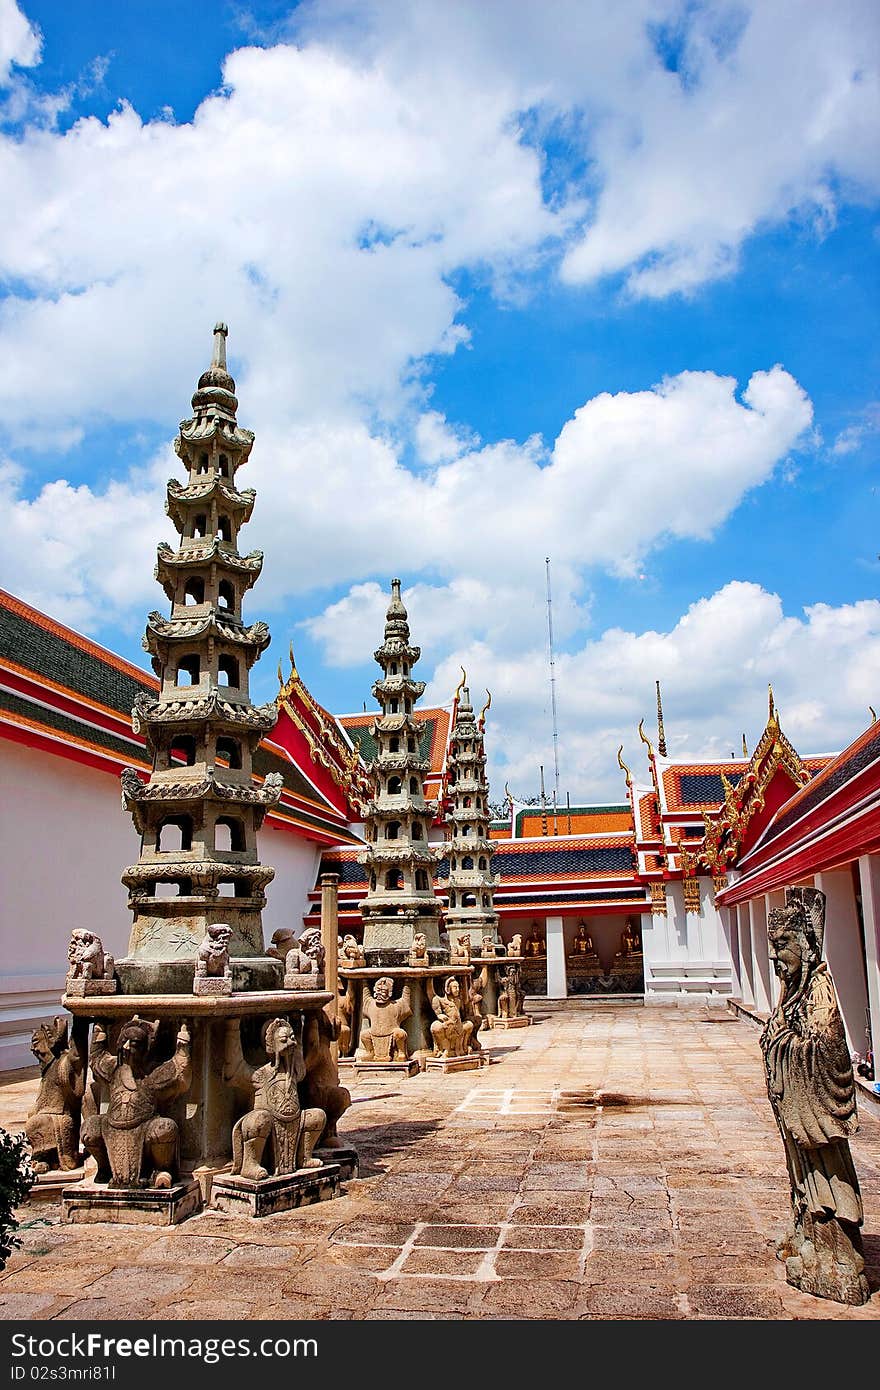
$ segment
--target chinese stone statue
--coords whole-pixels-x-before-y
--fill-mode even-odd
[[[97,1160],[96,1182],[108,1181],[112,1187],[125,1188],[149,1187],[170,1188],[177,1165],[178,1128],[174,1120],[161,1114],[159,1109],[188,1090],[191,1079],[190,1030],[185,1022],[180,1026],[172,1059],[150,1068],[148,1059],[159,1027],[135,1016],[120,1028],[115,1055],[109,1051],[103,1025],[95,1023],[89,1057],[92,1073],[109,1087],[109,1106],[106,1112],[89,1116],[82,1125],[82,1143]]]
[[[427,944],[427,939],[424,933],[419,932],[414,934],[409,956],[409,962],[410,966],[423,966],[429,964],[429,958]]]
[[[516,957],[522,954],[522,935],[518,933],[513,935],[510,942],[507,947],[507,955]]]
[[[284,987],[291,989],[318,989],[323,987],[324,950],[320,928],[314,927],[305,931],[300,938],[288,952],[285,961]]]
[[[232,1130],[233,1163],[232,1173],[259,1182],[272,1175],[290,1174],[301,1169],[322,1167],[322,1160],[313,1157],[313,1150],[325,1128],[327,1117],[323,1108],[302,1108],[298,1088],[306,1072],[302,1046],[292,1023],[287,1018],[274,1018],[263,1027],[263,1043],[270,1061],[255,1069],[248,1064],[242,1053],[239,1020],[227,1020],[224,1066],[224,1081],[236,1090],[250,1092],[254,1107],[237,1121]],[[271,1169],[263,1163],[265,1157],[271,1165]]]
[[[507,966],[499,982],[497,1008],[498,1017],[502,1019],[509,1019],[523,1015],[524,993],[521,982],[521,969],[518,963],[514,962]]]
[[[338,1055],[343,1058],[350,1057],[352,1042],[352,1031],[354,1007],[354,994],[351,982],[340,978],[337,983]]]
[[[40,1081],[36,1104],[25,1122],[25,1133],[32,1152],[32,1167],[38,1175],[57,1169],[70,1172],[79,1166],[79,1132],[85,1077],[84,1059],[74,1043],[68,1043],[68,1025],[63,1016],[56,1016],[51,1023],[42,1023],[32,1034],[31,1048],[40,1068]]]
[[[196,960],[193,990],[196,995],[205,995],[209,994],[226,995],[232,993],[232,973],[229,955],[229,943],[231,936],[231,929],[227,923],[214,923],[208,925],[205,936],[200,944]]]
[[[825,895],[812,888],[788,888],[784,908],[772,909],[768,915],[770,957],[781,985],[778,1003],[761,1035],[768,1095],[783,1140],[791,1190],[792,1217],[789,1232],[779,1247],[779,1257],[785,1260],[787,1281],[805,1292],[849,1304],[862,1304],[869,1297],[859,1229],[863,1220],[862,1197],[847,1140],[858,1129],[852,1068],[833,983],[823,959]]]
[[[380,977],[375,982],[372,991],[366,990],[363,1005],[363,1024],[355,1060],[371,1062],[405,1060],[408,1056],[408,1043],[406,1033],[402,1025],[412,1015],[409,986],[404,985],[400,1000],[393,1000],[393,980],[389,977]]]
[[[93,994],[107,994],[116,992],[113,957],[104,951],[101,939],[89,929],[79,928],[72,932],[68,950],[69,965],[65,985],[66,994],[83,997]]]
[[[445,1058],[467,1056],[474,1025],[470,1019],[463,1020],[461,1014],[461,992],[458,980],[450,976],[446,981],[443,994],[431,993],[431,1005],[436,1017],[430,1026],[435,1055]]]
[[[473,1026],[470,1045],[473,1051],[483,1051],[477,1035],[484,1028],[488,1028],[488,1019],[484,1012],[484,1003],[483,999],[486,982],[482,975],[473,975],[468,990],[468,1001],[471,1019]]]
[[[273,932],[270,944],[266,952],[267,956],[285,962],[288,952],[294,947],[296,940],[295,932],[290,928],[280,928]]]
[[[353,934],[345,934],[340,950],[339,963],[350,968],[362,967],[365,962],[363,949]]]

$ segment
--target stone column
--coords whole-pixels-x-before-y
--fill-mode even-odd
[[[547,958],[547,998],[563,999],[567,997],[567,981],[562,917],[547,917],[545,925]]]
[[[757,1009],[768,1014],[772,1012],[774,996],[772,984],[766,921],[766,908],[764,896],[753,898],[748,904],[750,917],[752,954],[754,962],[754,977],[755,1001]]]
[[[815,886],[826,895],[825,934],[825,957],[836,988],[849,1049],[863,1054],[866,1046],[866,1013],[868,999],[857,907],[851,870],[847,868],[815,875]]]
[[[731,965],[734,997],[742,998],[742,987],[740,979],[739,933],[737,908],[726,906],[721,909],[723,924],[723,934]]]
[[[769,941],[768,943],[769,989],[770,1007],[771,1013],[775,1007],[779,991],[779,983],[772,966],[769,962]],[[777,893],[768,893],[763,895],[763,917],[766,929],[767,917],[772,907],[779,905],[777,899],[781,896],[784,902],[784,896]]]
[[[324,968],[325,978],[325,989],[331,992],[332,998],[326,1009],[332,1021],[336,1022],[338,999],[338,890],[339,876],[333,873],[325,873],[320,876],[321,896],[321,922],[322,942],[325,954]],[[338,1057],[338,1045],[334,1040],[331,1050],[335,1062]]]
[[[754,1007],[755,1003],[751,938],[751,929],[748,903],[741,903],[736,906],[739,946],[739,975],[741,990],[741,997],[743,1004]]]
[[[872,1049],[876,1057],[880,1040],[880,855],[864,855],[859,860],[859,868],[861,887],[867,971],[867,981],[872,1033]],[[877,1073],[877,1065],[875,1061],[875,1076]]]

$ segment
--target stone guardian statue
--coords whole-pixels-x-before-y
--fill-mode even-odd
[[[79,1167],[79,1137],[82,1099],[84,1094],[85,1061],[74,1042],[68,1043],[68,1025],[64,1016],[56,1016],[51,1023],[40,1024],[32,1035],[31,1048],[40,1068],[40,1081],[36,1103],[25,1123],[25,1133],[33,1154],[32,1167],[36,1173],[43,1174],[55,1169],[69,1172]]]
[[[294,1026],[288,1018],[275,1018],[263,1025],[263,1043],[270,1061],[256,1069],[248,1064],[242,1053],[239,1019],[227,1020],[224,1062],[224,1082],[237,1090],[249,1092],[253,1099],[253,1107],[236,1122],[232,1130],[233,1173],[255,1181],[322,1166],[322,1159],[313,1157],[313,1151],[327,1123],[327,1115],[323,1109],[302,1107],[298,1087],[307,1072],[302,1047]]]
[[[779,1000],[761,1035],[768,1095],[783,1140],[791,1192],[792,1218],[790,1229],[777,1251],[785,1261],[787,1281],[807,1293],[849,1304],[863,1304],[869,1296],[859,1229],[863,1221],[862,1199],[848,1141],[858,1128],[852,1068],[834,986],[823,957],[825,895],[812,888],[787,888],[784,908],[772,909],[768,915],[769,953],[781,986]]]
[[[91,1070],[109,1089],[109,1105],[106,1112],[87,1117],[82,1126],[82,1143],[97,1160],[96,1182],[108,1181],[113,1188],[171,1188],[178,1157],[178,1127],[174,1120],[160,1114],[160,1108],[188,1090],[191,1079],[190,1033],[186,1022],[181,1022],[172,1059],[150,1068],[149,1057],[159,1026],[135,1016],[120,1028],[115,1055],[108,1050],[106,1033],[101,1023],[95,1023],[89,1057]]]

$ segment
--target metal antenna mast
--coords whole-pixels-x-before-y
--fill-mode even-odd
[[[554,780],[555,784],[554,807],[559,804],[560,784],[558,748],[558,734],[556,692],[555,661],[552,616],[552,602],[550,572],[550,558],[545,556],[548,620],[550,681],[552,720],[554,764]]]

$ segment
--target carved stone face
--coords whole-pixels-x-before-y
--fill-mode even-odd
[[[139,1029],[123,1030],[120,1039],[118,1053],[118,1060],[127,1063],[135,1074],[140,1074],[144,1072],[149,1050],[149,1037],[146,1030]]]
[[[31,1041],[31,1050],[43,1070],[54,1058],[52,1047],[44,1029],[40,1028],[33,1033]]]
[[[85,929],[73,929],[68,950],[68,961],[77,962],[84,958],[95,939],[93,933]]]
[[[268,1052],[275,1057],[276,1061],[292,1052],[296,1045],[296,1037],[292,1026],[289,1021],[282,1019],[276,1021],[274,1026],[267,1034],[266,1043]]]
[[[226,923],[217,923],[208,926],[207,933],[213,947],[218,950],[225,950],[228,946],[231,935],[231,928]]]
[[[388,977],[382,977],[376,980],[373,989],[373,995],[377,1004],[383,1005],[391,1000],[393,988],[393,981]]]
[[[787,912],[783,909],[772,909],[768,915],[769,943],[769,954],[776,976],[786,984],[800,977],[803,963],[802,945],[797,932],[789,920]]]
[[[446,996],[456,1002],[460,995],[460,987],[457,979],[453,978],[447,982],[445,990]]]

